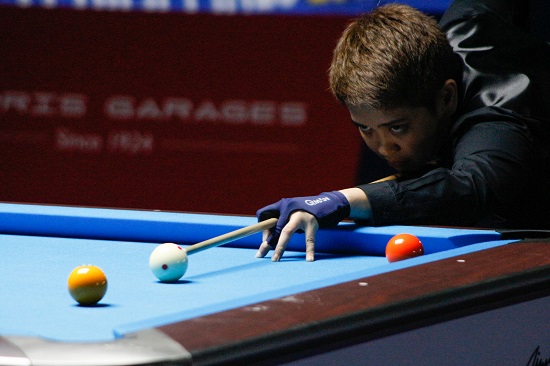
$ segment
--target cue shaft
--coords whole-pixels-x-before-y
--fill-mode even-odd
[[[228,243],[239,239],[274,227],[277,222],[277,218],[271,218],[252,225],[206,240],[190,246],[185,249],[188,254],[192,254]]]
[[[375,181],[368,183],[371,184],[378,183],[387,181],[392,180],[396,180],[397,178],[397,176],[395,175],[392,175],[385,177]]]
[[[186,248],[187,254],[192,254],[215,247],[220,246],[239,239],[256,233],[274,227],[277,222],[277,218],[271,218],[252,225],[227,233],[192,245]],[[395,180],[397,175],[391,175],[389,176],[370,183],[378,183],[390,180]]]

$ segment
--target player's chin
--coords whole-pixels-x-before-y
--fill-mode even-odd
[[[422,165],[409,161],[391,161],[393,162],[388,162],[389,165],[399,173],[403,173],[414,172],[418,170],[421,166]]]
[[[387,161],[389,166],[396,170],[398,172],[403,172],[408,170],[409,168],[409,164],[406,163],[408,162],[402,161]]]

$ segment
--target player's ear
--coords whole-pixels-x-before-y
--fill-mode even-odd
[[[453,79],[449,79],[445,81],[445,82],[437,98],[437,111],[439,115],[452,115],[456,111],[458,103],[458,89],[456,81]]]

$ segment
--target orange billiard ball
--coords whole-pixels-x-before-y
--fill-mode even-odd
[[[389,262],[394,262],[422,255],[424,254],[424,249],[420,239],[415,236],[411,234],[398,234],[391,238],[388,242],[386,246],[386,256]]]
[[[93,305],[99,302],[105,294],[107,289],[107,279],[103,271],[98,267],[90,265],[84,265],[75,268],[68,277],[68,287],[70,295],[81,305]]]

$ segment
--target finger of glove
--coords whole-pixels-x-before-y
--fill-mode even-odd
[[[256,254],[256,258],[261,258],[265,257],[270,250],[274,249],[277,243],[278,238],[278,234],[274,240],[274,233],[276,229],[274,227],[273,229],[263,230],[262,233],[262,242]]]
[[[296,232],[297,228],[291,225],[287,224],[281,231],[278,237],[274,251],[272,258],[271,256],[272,261],[280,261],[280,260],[284,253],[292,236]]]
[[[273,247],[269,245],[265,240],[264,242],[262,242],[256,254],[256,258],[264,258],[271,249],[273,249]]]
[[[308,225],[305,230],[305,235],[306,241],[305,245],[306,247],[306,261],[310,262],[314,261],[315,253],[315,246],[316,236],[317,226],[315,225]]]
[[[267,242],[270,237],[273,230],[274,229],[267,229],[262,231],[262,242]]]
[[[296,232],[301,231],[305,231],[305,229],[311,227],[312,232],[314,233],[318,227],[317,221],[315,219],[311,214],[304,212],[299,212],[291,216],[286,224],[279,231],[280,223],[277,224],[276,231],[280,233],[278,239],[272,259],[274,261],[279,261],[287,247],[292,237]],[[304,215],[306,215],[306,220],[304,220]]]
[[[281,217],[279,217],[275,227],[271,228],[268,235],[266,239],[265,240],[272,248],[276,248],[280,239],[281,232],[282,232],[285,226],[288,222],[288,219],[283,219],[282,215]]]
[[[280,215],[280,200],[279,202],[269,205],[263,208],[258,210],[256,213],[256,215],[259,221],[263,221],[266,220],[270,218],[278,218]]]
[[[273,228],[267,237],[265,241],[267,242],[267,244],[273,248],[275,248],[276,247],[278,243],[280,238],[280,234],[282,229],[277,226],[274,228]]]

